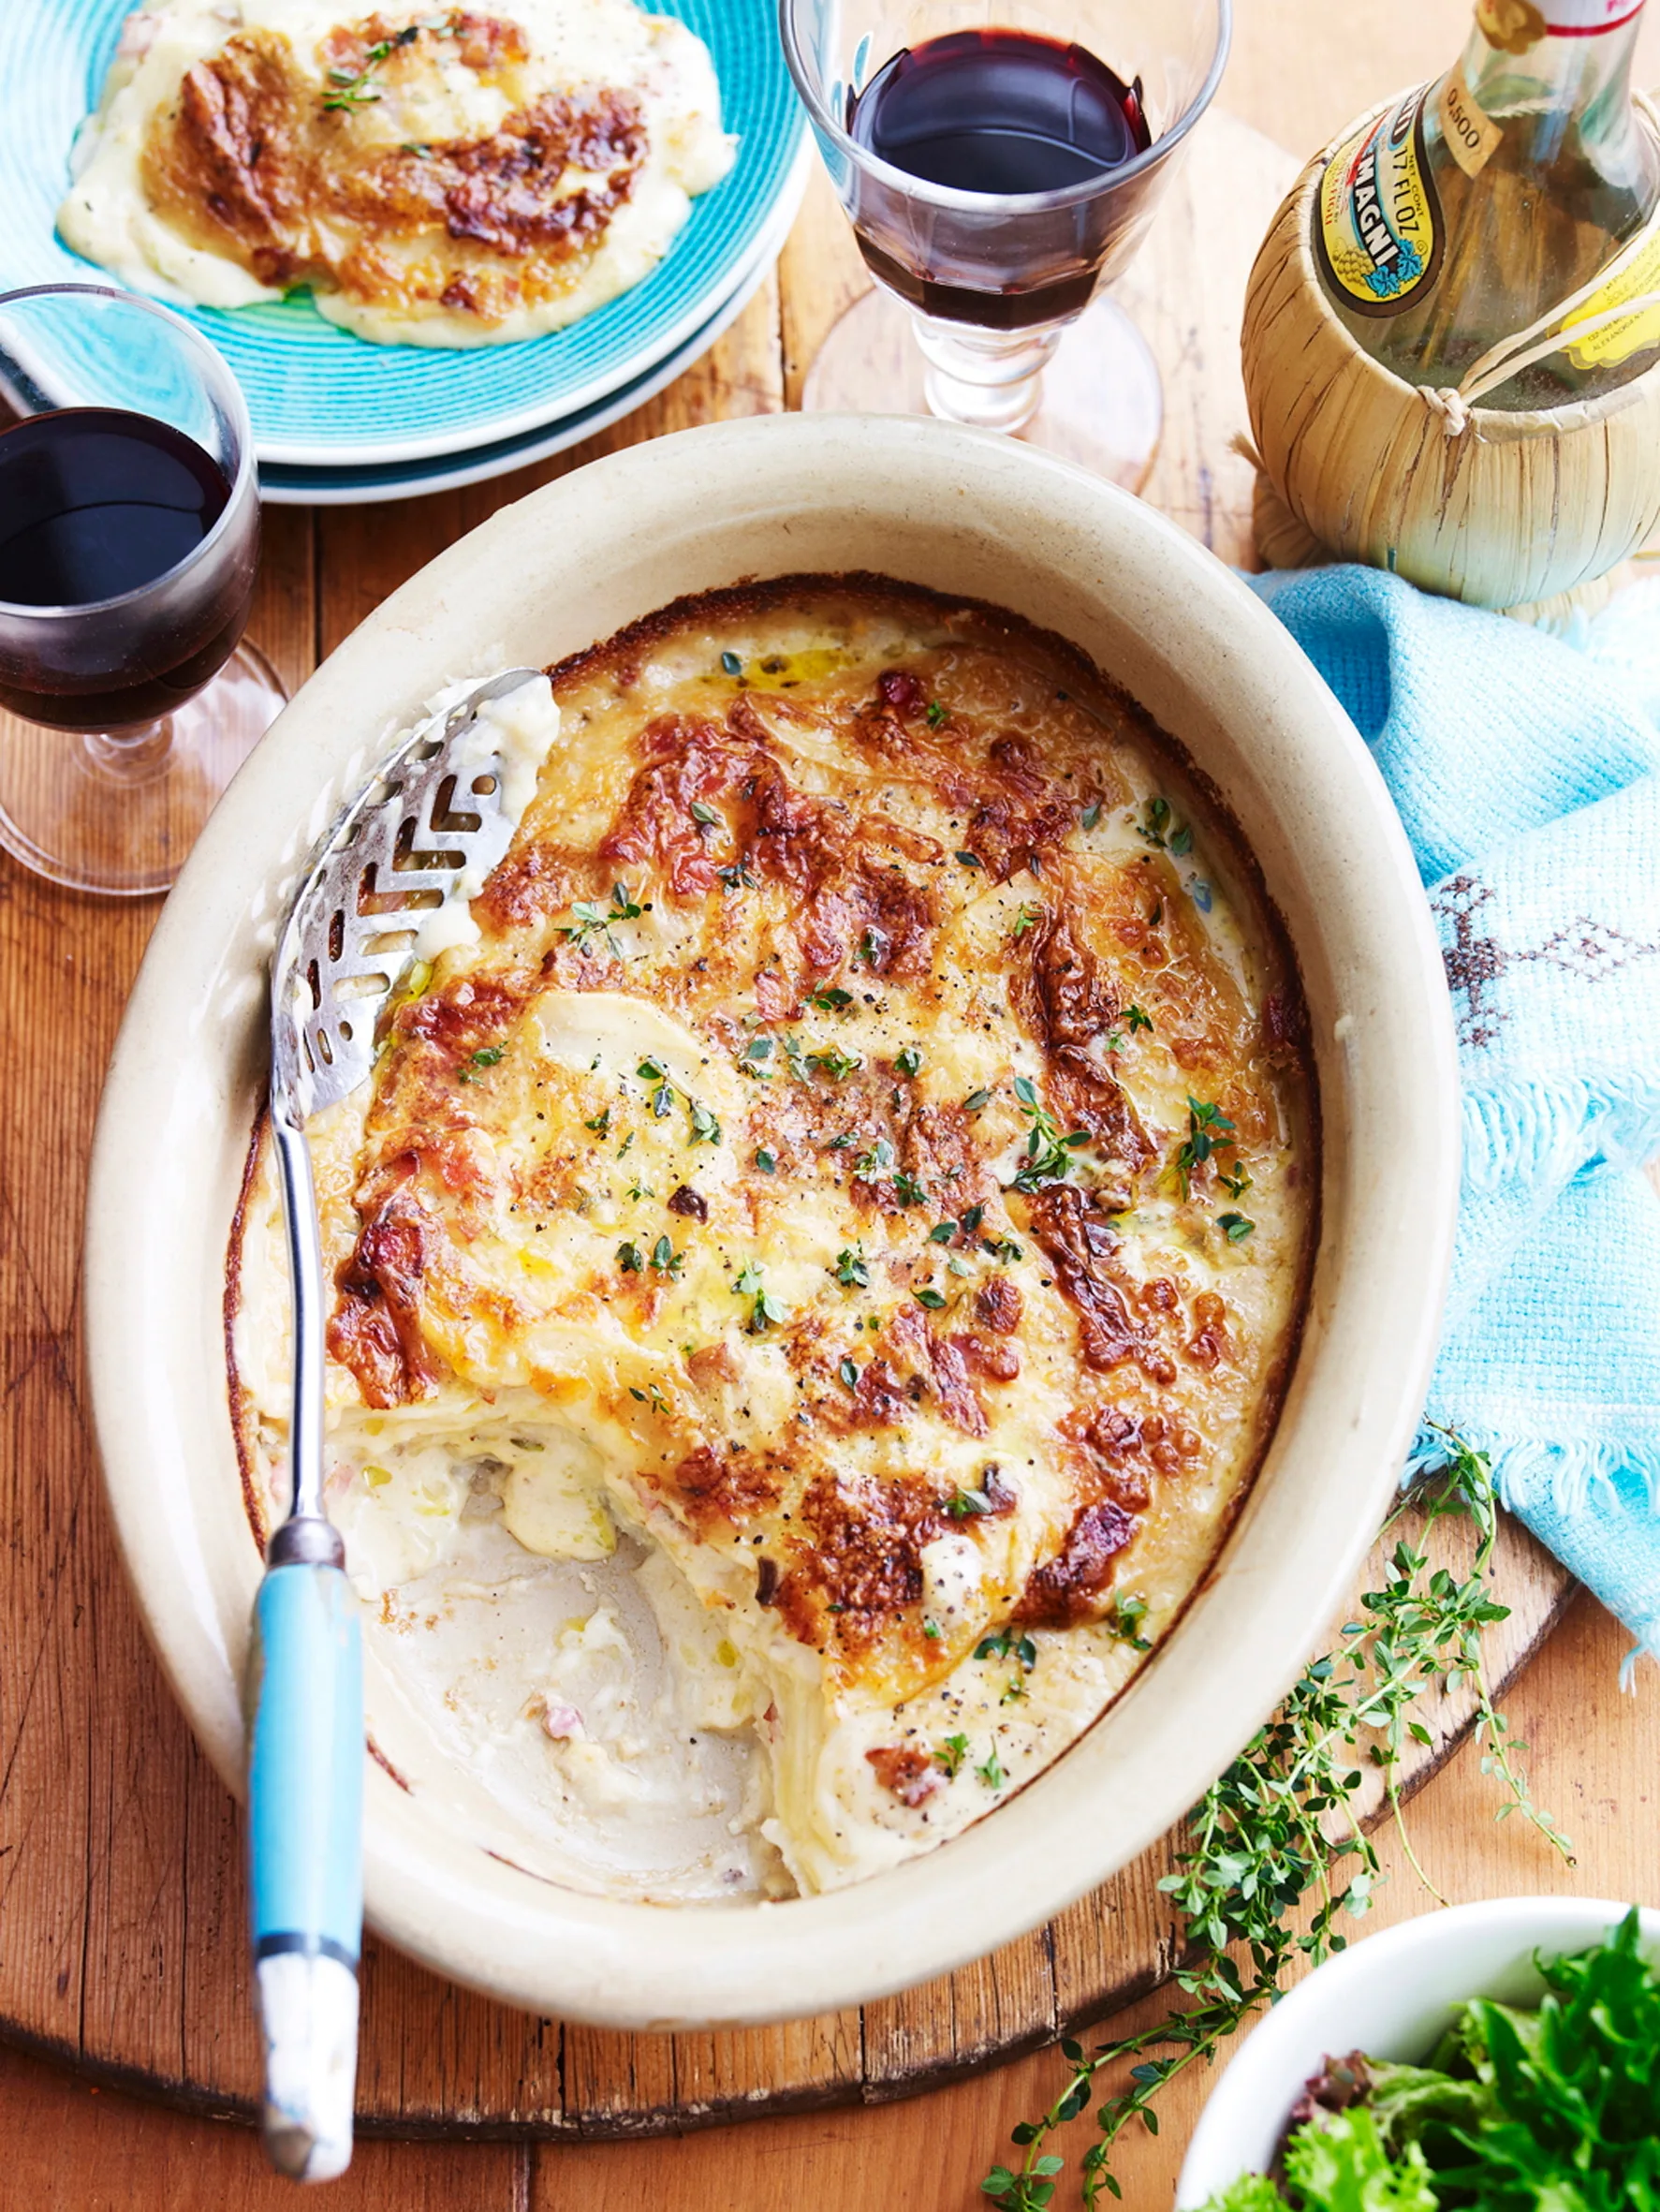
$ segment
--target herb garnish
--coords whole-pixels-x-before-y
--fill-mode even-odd
[[[1099,2074],[1130,2059],[1126,2086],[1100,2102],[1097,2135],[1080,2160],[1083,2201],[1094,2212],[1104,2193],[1123,2196],[1110,2164],[1114,2144],[1135,2117],[1156,2132],[1155,2097],[1170,2080],[1200,2060],[1211,2061],[1225,2040],[1277,1996],[1284,1972],[1300,1954],[1317,1963],[1344,1945],[1338,1915],[1364,1913],[1381,1865],[1352,1807],[1367,1765],[1382,1769],[1388,1806],[1401,1823],[1399,1765],[1418,1698],[1462,1684],[1473,1689],[1482,1765],[1503,1787],[1500,1815],[1519,1811],[1571,1865],[1571,1849],[1551,1817],[1535,1804],[1516,1758],[1521,1750],[1492,1702],[1483,1650],[1483,1631],[1509,1615],[1492,1596],[1491,1565],[1498,1526],[1490,1462],[1446,1430],[1448,1462],[1389,1515],[1385,1535],[1410,1511],[1422,1516],[1415,1544],[1398,1541],[1382,1588],[1368,1595],[1333,1652],[1311,1664],[1276,1715],[1211,1789],[1190,1818],[1191,1844],[1161,1884],[1186,1921],[1187,1951],[1173,1979],[1188,2004],[1149,2029],[1086,2050],[1073,2038],[1061,2044],[1072,2079],[1044,2115],[1013,2130],[1024,2156],[1018,2170],[996,2166],[981,2189],[1005,2212],[1044,2212],[1065,2160],[1044,2149],[1050,2135],[1088,2107]],[[1431,1567],[1423,1543],[1436,1522],[1467,1518],[1476,1540],[1468,1575]],[[1304,1929],[1294,1924],[1302,1894],[1315,1884],[1319,1899]],[[1242,1967],[1227,1954],[1236,1944],[1246,1953]],[[1169,2056],[1144,2057],[1163,2044]]]
[[[1216,1151],[1227,1148],[1234,1143],[1234,1125],[1215,1104],[1197,1100],[1190,1095],[1187,1099],[1189,1113],[1188,1134],[1178,1150],[1174,1163],[1183,1200],[1190,1196],[1192,1176],[1196,1170],[1209,1160]]]
[[[970,1113],[977,1113],[982,1111],[990,1102],[992,1093],[989,1088],[977,1089],[967,1096],[962,1102],[964,1111]]]
[[[842,1011],[852,1003],[852,994],[839,987],[828,987],[811,995],[808,1003],[820,1011]]]
[[[836,1280],[845,1287],[867,1288],[869,1284],[869,1271],[862,1246],[845,1247],[838,1255],[835,1269]]]
[[[943,1747],[935,1752],[934,1758],[948,1778],[954,1778],[960,1771],[969,1752],[969,1743],[965,1734],[956,1733],[946,1739]]]
[[[918,1074],[922,1064],[922,1054],[917,1046],[905,1046],[896,1057],[895,1066],[898,1072],[903,1077],[912,1078]]]
[[[644,1261],[637,1246],[632,1241],[625,1241],[617,1247],[616,1257],[621,1269],[625,1273],[639,1273],[643,1271]]]
[[[610,910],[591,901],[574,902],[572,907],[573,922],[562,927],[561,934],[583,951],[587,951],[590,938],[595,932],[603,932],[612,954],[620,959],[624,956],[612,933],[611,924],[639,918],[645,909],[632,899],[624,883],[619,882],[613,886]]]
[[[974,1768],[977,1775],[992,1792],[1000,1792],[1006,1779],[1006,1775],[1001,1766],[996,1748],[993,1744],[985,1761]]]
[[[671,1111],[677,1088],[660,1061],[647,1057],[637,1066],[638,1079],[652,1084],[651,1104],[654,1116],[658,1119],[666,1118]],[[682,1091],[690,1120],[690,1143],[719,1143],[722,1134],[721,1124],[711,1111],[688,1093]]]
[[[738,654],[730,650],[722,651],[720,661],[722,671],[729,677],[741,677],[742,673],[742,662]]]
[[[328,75],[333,89],[323,97],[322,105],[325,111],[349,111],[379,101],[380,92],[372,81],[377,68],[398,49],[419,38],[420,25],[411,24],[387,38],[368,46],[362,66],[356,72],[336,66],[329,68]]]
[[[1026,1111],[1031,1124],[1025,1149],[1025,1162],[1014,1178],[1013,1187],[1027,1193],[1065,1179],[1078,1164],[1072,1157],[1074,1150],[1089,1143],[1089,1132],[1080,1129],[1063,1135],[1058,1123],[1043,1105],[1032,1080],[1024,1075],[1015,1077],[1013,1086],[1017,1099]]]
[[[1045,910],[1041,907],[1022,904],[1019,909],[1011,933],[1012,939],[1017,942],[1035,925],[1043,919]]]
[[[1217,1220],[1229,1244],[1237,1244],[1249,1236],[1255,1229],[1256,1223],[1238,1212],[1228,1211],[1218,1216]]]
[[[754,1163],[759,1171],[768,1174],[776,1173],[777,1162],[775,1154],[769,1147],[761,1147],[757,1149],[754,1155]]]
[[[781,1322],[786,1318],[786,1310],[777,1297],[763,1287],[764,1267],[751,1261],[744,1266],[733,1284],[734,1295],[753,1299],[753,1305],[747,1326],[750,1334],[763,1334],[771,1324]]]
[[[912,1292],[916,1302],[930,1311],[938,1311],[945,1307],[947,1301],[943,1294],[930,1285]]]
[[[1102,810],[1102,803],[1098,799],[1084,809],[1081,818],[1081,826],[1086,831],[1093,831],[1099,821]]]
[[[935,700],[929,702],[926,712],[926,721],[929,729],[937,729],[947,720],[948,711],[940,700]]]
[[[975,1650],[975,1659],[981,1662],[993,1658],[1004,1659],[1015,1658],[1025,1671],[1030,1672],[1036,1664],[1038,1654],[1035,1640],[1029,1635],[1017,1636],[1011,1628],[1005,1629],[983,1638]]]
[[[859,1370],[855,1362],[849,1357],[842,1359],[838,1368],[838,1376],[845,1387],[851,1393],[857,1393],[859,1381]]]
[[[1117,1600],[1108,1618],[1108,1626],[1118,1639],[1138,1652],[1146,1652],[1152,1649],[1151,1643],[1140,1635],[1140,1630],[1148,1610],[1148,1600],[1139,1596],[1128,1596]]]

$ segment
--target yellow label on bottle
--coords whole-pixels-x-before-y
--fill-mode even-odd
[[[1448,151],[1466,175],[1474,179],[1481,172],[1503,140],[1503,131],[1485,113],[1469,86],[1461,61],[1444,80],[1437,108],[1437,118]]]
[[[1318,243],[1327,275],[1350,305],[1364,315],[1397,315],[1427,293],[1438,273],[1444,237],[1441,207],[1424,147],[1423,114],[1428,87],[1404,95],[1388,111],[1344,141],[1327,165],[1319,190]]]
[[[1569,361],[1578,368],[1594,369],[1616,365],[1641,352],[1660,347],[1660,305],[1649,305],[1606,324],[1573,344],[1568,350]],[[1565,319],[1563,330],[1567,333],[1592,318],[1660,291],[1660,229],[1644,244],[1642,248],[1603,287]]]

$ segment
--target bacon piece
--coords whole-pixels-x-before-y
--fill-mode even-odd
[[[1115,1028],[1124,1002],[1103,964],[1077,934],[1071,914],[1063,907],[1048,912],[1030,936],[1027,966],[1013,978],[1018,1008],[1048,1057],[1047,1087],[1054,1110],[1065,1128],[1086,1128],[1100,1148],[1133,1176],[1155,1156],[1122,1085],[1092,1058],[1092,1051]]]
[[[877,692],[882,704],[904,717],[922,713],[926,704],[926,696],[923,686],[914,674],[906,671],[892,670],[882,671],[877,680]]]
[[[708,1391],[737,1381],[741,1371],[728,1345],[722,1341],[697,1349],[687,1356],[687,1369],[693,1382],[699,1390]]]
[[[1006,1383],[1018,1379],[1021,1371],[1021,1354],[1013,1345],[994,1339],[989,1340],[971,1335],[959,1335],[951,1336],[950,1343],[960,1353],[971,1372],[988,1380]]]
[[[941,1414],[955,1426],[971,1438],[982,1438],[990,1432],[985,1411],[970,1382],[969,1362],[962,1348],[968,1338],[941,1338],[929,1325],[921,1308],[907,1305],[888,1325],[883,1341],[932,1384]]]
[[[864,1754],[882,1785],[906,1806],[915,1809],[931,1798],[941,1788],[941,1778],[932,1757],[916,1748],[904,1747],[878,1747]]]
[[[1080,1348],[1086,1365],[1105,1373],[1133,1360],[1152,1380],[1167,1388],[1176,1379],[1176,1365],[1144,1324],[1132,1316],[1121,1281],[1112,1279],[1120,1240],[1109,1217],[1083,1190],[1070,1185],[1055,1185],[1033,1194],[1029,1202],[1033,1232],[1052,1263],[1060,1287],[1080,1316]]]
[[[996,1276],[977,1293],[974,1303],[976,1320],[997,1334],[1007,1335],[1015,1333],[1022,1318],[1023,1299],[1019,1286],[1006,1276]]]
[[[1012,1619],[1022,1626],[1071,1627],[1098,1615],[1100,1595],[1111,1580],[1114,1558],[1130,1541],[1138,1526],[1133,1515],[1110,1499],[1083,1508],[1075,1518],[1058,1555],[1031,1573]]]
[[[177,109],[169,129],[147,147],[143,163],[152,200],[198,229],[216,229],[220,251],[229,239],[261,282],[274,286],[291,283],[305,262],[307,171],[301,142],[301,119],[288,63],[287,41],[269,32],[232,35],[217,53],[195,65],[182,80]]]
[[[366,1403],[379,1410],[432,1395],[438,1370],[421,1331],[421,1295],[433,1225],[409,1187],[415,1162],[404,1162],[404,1176],[367,1216],[352,1254],[338,1275],[338,1299],[326,1332],[330,1354],[353,1373]]]
[[[753,765],[748,746],[736,747],[715,725],[669,714],[651,722],[639,743],[644,760],[598,850],[600,858],[616,863],[654,866],[673,898],[685,899],[706,895],[718,882],[718,864],[691,807],[727,794]]]
[[[1064,843],[1077,822],[1077,801],[1043,774],[1030,742],[1011,733],[994,741],[988,750],[988,762],[996,778],[992,789],[980,794],[967,826],[963,844],[977,856],[992,881],[1000,884],[1026,866],[1040,868],[1044,858]]]

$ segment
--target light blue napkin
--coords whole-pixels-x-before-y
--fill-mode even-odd
[[[1491,1454],[1503,1497],[1543,1542],[1660,1657],[1660,1200],[1639,1169],[1660,1150],[1660,582],[1636,585],[1566,642],[1364,568],[1346,567],[1250,580],[1301,645],[1357,724],[1400,810],[1439,930],[1457,1023],[1463,1084],[1464,1158],[1461,1217],[1445,1334],[1425,1412]],[[1426,1426],[1413,1465],[1438,1465],[1446,1451]]]

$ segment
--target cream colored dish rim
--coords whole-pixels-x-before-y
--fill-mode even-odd
[[[594,462],[502,510],[433,562],[367,618],[298,693],[212,816],[156,927],[122,1025],[96,1130],[87,1215],[84,1308],[94,1416],[114,1521],[148,1630],[177,1695],[220,1776],[239,1790],[243,1744],[237,1687],[259,1564],[243,1515],[228,1415],[220,1329],[221,1270],[235,1179],[263,1061],[264,962],[304,853],[394,727],[446,679],[500,661],[551,662],[683,593],[792,569],[869,569],[1005,604],[1080,644],[1182,739],[1241,822],[1287,923],[1310,995],[1325,1124],[1322,1237],[1300,1352],[1277,1434],[1245,1510],[1180,1630],[1108,1716],[1023,1793],[935,1852],[845,1891],[782,1904],[675,1910],[595,1897],[545,1882],[439,1829],[378,1765],[368,1768],[365,1889],[372,1925],[436,1969],[524,2008],[629,2028],[753,2024],[851,2006],[952,1969],[1039,1924],[1150,1845],[1194,1800],[1268,1714],[1339,1603],[1397,1478],[1433,1355],[1456,1204],[1460,1153],[1456,1067],[1440,954],[1409,851],[1383,784],[1352,725],[1275,618],[1211,554],[1147,506],[1020,443],[914,419],[780,416],[691,430]]]

